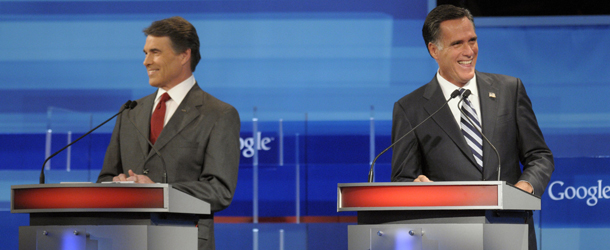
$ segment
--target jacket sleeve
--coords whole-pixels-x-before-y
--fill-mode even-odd
[[[420,150],[414,133],[411,133],[394,145],[392,151],[392,173],[391,182],[410,182],[422,174]],[[392,143],[394,143],[412,129],[412,125],[408,119],[403,106],[398,101],[394,104],[392,124]]]
[[[554,170],[554,162],[552,153],[546,144],[541,131],[538,125],[536,117],[533,111],[531,102],[520,79],[517,79],[517,95],[516,110],[518,133],[519,133],[518,140],[520,161],[523,166],[523,172],[518,181],[526,181],[533,185],[535,196],[542,196]]]
[[[204,157],[203,169],[197,181],[189,181],[172,183],[173,187],[179,190],[183,191],[209,203],[213,212],[219,211],[229,206],[231,202],[236,188],[240,156],[239,143],[240,120],[237,110],[232,107],[228,107],[222,113],[219,118],[213,125],[208,144],[203,153]]]
[[[102,169],[98,177],[97,182],[112,181],[113,178],[123,172],[120,151],[120,142],[119,144],[121,122],[123,115],[122,113],[121,115],[117,116],[115,126],[112,133],[110,142],[107,148]]]

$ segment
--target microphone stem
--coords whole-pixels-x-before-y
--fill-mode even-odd
[[[64,150],[83,138],[88,135],[120,114],[129,107],[130,102],[132,101],[128,101],[118,113],[113,116],[97,126],[78,138],[67,145],[47,158],[43,163],[40,177],[39,182],[39,184],[45,184],[44,167],[49,160]]]
[[[440,107],[433,113],[414,127],[385,149],[375,157],[371,165],[371,166],[368,177],[368,182],[372,184],[374,177],[374,165],[377,159],[383,154],[404,138],[409,134],[411,133],[417,128],[432,117],[437,113],[445,106],[449,103],[448,102],[459,95],[459,90],[454,90],[456,91],[453,91],[449,99]]]

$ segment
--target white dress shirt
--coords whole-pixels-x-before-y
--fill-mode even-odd
[[[476,73],[475,76],[465,84],[463,88],[471,91],[471,95],[467,98],[472,104],[477,114],[477,116],[482,128],[483,126],[481,116],[479,96],[476,80]],[[437,72],[436,76],[438,81],[446,100],[450,98],[452,92],[460,88],[445,79]],[[459,96],[449,101],[448,105],[458,125],[461,127],[461,113],[458,106],[461,96]],[[464,104],[462,102],[460,105]]]
[[[160,88],[158,90],[153,107],[151,113],[154,112],[155,107],[157,106],[160,100],[161,95],[167,92],[171,99],[166,102],[166,111],[164,121],[164,127],[175,112],[182,101],[190,90],[195,84],[195,80],[194,75],[192,75],[182,82],[172,88],[168,92]]]

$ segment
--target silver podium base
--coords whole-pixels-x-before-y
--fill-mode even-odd
[[[396,250],[400,249],[445,250],[482,250],[486,249],[501,250],[526,250],[528,247],[528,231],[527,224],[467,224],[460,223],[456,224],[388,224],[366,225],[354,225],[348,226],[348,250]]]
[[[94,250],[150,250],[185,249],[196,250],[198,246],[198,235],[196,227],[176,226],[134,225],[77,225],[73,226],[23,226],[19,228],[19,250],[71,249]]]

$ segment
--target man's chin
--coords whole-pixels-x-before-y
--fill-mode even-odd
[[[466,82],[473,78],[475,75],[475,73],[473,69],[471,72],[467,72],[467,73],[461,75],[462,79],[466,81]]]

